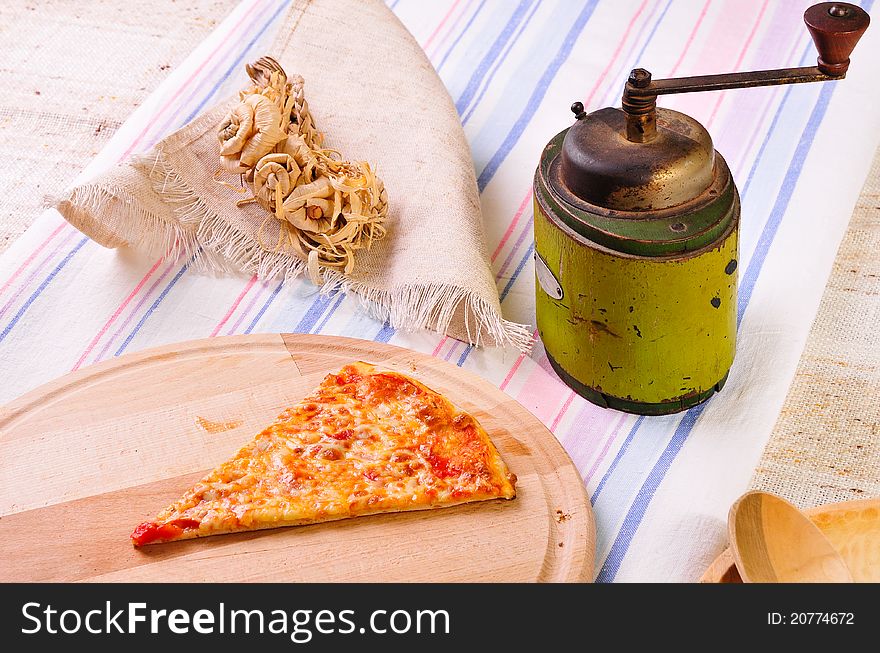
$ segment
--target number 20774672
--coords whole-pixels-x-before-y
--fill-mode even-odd
[[[848,612],[793,612],[789,613],[769,612],[767,615],[767,625],[854,625],[854,613]]]

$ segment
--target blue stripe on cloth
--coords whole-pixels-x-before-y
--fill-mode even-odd
[[[798,90],[797,86],[789,85],[786,89],[778,108],[773,118],[747,176],[745,184],[742,186],[740,194],[743,200],[750,195],[749,191],[760,167],[759,165],[764,159],[765,152],[774,135],[777,131],[777,127],[783,114],[780,107],[784,107],[793,91]],[[807,45],[800,59],[799,65],[804,65],[814,53],[811,40]]]
[[[631,67],[637,67],[644,54],[648,47],[652,42],[655,35],[659,27],[663,21],[669,9],[672,4],[673,0],[669,0],[653,25],[649,34],[638,53],[631,61]],[[622,94],[622,85],[619,85],[616,91],[618,94]],[[615,98],[617,101],[619,98]]]
[[[739,326],[750,300],[761,269],[765,261],[771,245],[775,237],[795,188],[815,135],[824,117],[835,87],[834,83],[827,83],[822,85],[819,97],[795,151],[792,165],[784,181],[771,212],[758,241],[755,252],[751,258],[745,272],[740,280],[738,301],[737,324]]]
[[[640,415],[636,420],[630,431],[618,451],[596,488],[591,498],[591,503],[595,504],[599,496],[604,488],[607,481],[613,473],[626,452],[636,433],[641,426],[645,418],[645,415]]]
[[[748,277],[745,297],[741,293],[738,315],[743,313],[749,302],[753,288],[788,205],[803,168],[804,162],[810,150],[835,88],[834,84],[825,84],[820,92],[800,139],[770,215],[743,279]],[[658,487],[707,404],[702,404],[685,412],[672,438],[640,488],[597,578],[598,582],[612,582],[616,576],[641,521]],[[779,114],[785,109],[784,100],[778,110]],[[786,99],[791,90],[786,92]]]
[[[481,0],[481,1],[477,8],[467,22],[462,30],[449,47],[436,68],[438,73],[443,66],[450,55],[454,50],[462,38],[469,30],[472,24],[483,8],[486,3],[486,0]]]
[[[269,306],[279,294],[284,284],[283,280],[277,284],[267,300],[258,312],[244,332],[244,334],[248,334],[252,332],[265,313]]]
[[[505,286],[499,295],[500,302],[503,302],[510,291],[517,278],[527,263],[531,258],[535,247],[534,242],[530,243],[530,244],[521,260]]]
[[[331,297],[319,294],[313,303],[303,316],[294,329],[295,333],[311,333],[314,327],[332,301]],[[274,298],[271,296],[264,306],[264,310]]]
[[[281,12],[289,6],[290,2],[289,0],[280,4],[276,10],[247,44],[240,54],[228,68],[219,81],[213,86],[211,90],[199,103],[193,110],[180,124],[184,125],[190,122],[195,116],[199,114],[208,101],[214,96],[222,84],[234,71],[238,69],[242,61],[247,54],[257,41],[274,22]]]
[[[668,1],[653,26],[646,40],[638,53],[631,62],[635,65],[637,65],[644,54],[647,48],[652,41],[658,28],[664,19],[671,5],[673,0],[668,0]]]
[[[535,3],[527,17],[523,21],[514,37],[508,44],[506,48],[496,62],[488,76],[483,83],[479,94],[474,101],[461,120],[462,125],[465,125],[478,107],[490,86],[495,76],[502,66],[508,55],[513,49],[522,34],[527,28],[532,18],[540,6],[540,1]]]
[[[522,20],[523,16],[531,5],[531,0],[521,0],[514,12],[473,72],[465,88],[455,106],[460,116],[470,104],[473,97],[487,73],[500,54],[505,45],[509,41],[517,26]]]
[[[639,63],[671,6],[673,0],[667,0],[667,3],[654,21],[649,32],[638,53],[631,58],[627,67],[629,69],[636,67]],[[624,82],[619,81],[615,84],[611,84],[603,99],[602,103],[596,105],[597,107],[614,106],[619,104]],[[645,19],[645,26],[653,18],[656,13],[657,5],[653,2],[651,11],[647,15]],[[644,29],[644,25],[639,31],[637,37],[641,35]],[[588,112],[593,108],[587,108]]]
[[[85,244],[90,240],[86,237],[79,241],[71,251],[63,258],[30,296],[20,308],[0,334],[0,343],[4,340],[34,302],[59,273]]]
[[[689,410],[685,413],[672,438],[640,489],[633,503],[597,577],[596,582],[613,582],[632,540],[657,488],[686,440],[697,420],[708,404],[704,403]]]
[[[396,330],[391,327],[389,322],[390,321],[386,320],[382,328],[373,340],[380,342],[387,343],[394,334]]]
[[[574,45],[598,4],[598,0],[589,0],[585,5],[566,35],[565,39],[539,81],[521,114],[512,127],[498,150],[485,166],[478,179],[478,188],[482,191],[495,175],[501,164],[506,158],[517,142],[528,124],[531,120],[544,97],[550,84],[569,55]]]
[[[181,268],[148,309],[114,354],[115,357],[121,355],[150,317],[162,302],[186,271],[199,253],[195,253]]]
[[[763,159],[765,151],[776,130],[778,122],[782,115],[782,111],[777,111],[774,116],[769,128],[764,138],[747,177],[746,181],[741,190],[741,198],[745,198],[749,193],[752,183],[759,168],[759,164]],[[791,93],[795,88],[792,86],[788,86],[780,103],[780,107],[785,105]]]
[[[320,333],[335,311],[343,301],[346,296],[346,292],[337,291],[336,293],[338,296],[334,304],[331,308],[327,313],[321,322],[315,328],[313,332],[316,333]]]

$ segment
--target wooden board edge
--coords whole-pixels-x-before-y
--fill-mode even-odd
[[[0,439],[2,439],[5,429],[22,413],[30,409],[37,400],[46,404],[46,398],[60,396],[76,385],[99,379],[106,373],[119,371],[120,367],[118,358],[113,358],[84,367],[38,386],[0,407]],[[271,333],[213,337],[167,344],[124,355],[125,363],[124,367],[135,367],[147,360],[166,358],[180,358],[191,352],[201,352],[207,349],[225,349],[231,340],[240,340],[242,347],[252,348],[256,347],[279,348],[279,353],[287,348],[280,334]]]

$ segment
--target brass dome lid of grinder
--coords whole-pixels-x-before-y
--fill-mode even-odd
[[[653,80],[650,73],[642,68],[633,70],[625,86],[621,109],[607,108],[587,114],[579,101],[571,106],[578,120],[565,134],[557,158],[545,170],[547,184],[572,218],[570,227],[591,237],[593,224],[580,225],[583,217],[591,224],[595,215],[642,221],[654,220],[671,211],[688,214],[716,200],[730,173],[722,158],[715,152],[710,135],[698,121],[684,114],[655,106],[658,95],[843,79],[849,64],[849,56],[871,20],[866,12],[855,4],[826,2],[811,6],[803,16],[819,53],[817,66]],[[681,231],[701,230],[705,225],[685,223],[677,224]],[[700,244],[698,240],[677,250],[689,251]],[[560,145],[555,138],[548,146],[546,154]]]
[[[622,167],[614,163],[604,172],[597,162],[585,177],[590,185],[569,187],[563,175],[565,141],[577,125],[558,134],[546,146],[535,179],[536,198],[562,223],[588,241],[613,251],[640,256],[667,256],[697,251],[715,241],[732,227],[738,215],[739,198],[725,159],[714,151],[708,138],[686,144],[689,149],[684,156],[657,156],[647,148],[643,149],[652,159],[632,164],[633,156]],[[595,113],[618,122],[624,121],[620,109],[604,109]],[[629,174],[635,183],[623,188],[619,185],[621,176]],[[684,140],[678,132],[669,141]],[[660,110],[661,116],[681,113]],[[661,197],[667,203],[681,201],[664,207]],[[619,149],[626,153],[629,148]]]
[[[620,211],[655,211],[686,203],[706,191],[715,177],[715,152],[711,137],[699,122],[684,114],[667,109],[656,109],[655,132],[650,141],[634,142],[627,138],[628,115],[621,109],[605,108],[589,114],[583,114],[580,103],[576,103],[572,110],[581,109],[580,118],[568,131],[564,139],[560,156],[560,168],[556,185],[563,186],[577,198],[591,204]]]

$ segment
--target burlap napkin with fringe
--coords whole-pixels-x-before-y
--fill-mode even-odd
[[[346,159],[370,161],[384,181],[388,196],[388,235],[369,250],[359,250],[352,275],[323,269],[325,293],[337,289],[356,291],[376,314],[401,331],[428,328],[474,344],[513,345],[525,351],[532,343],[528,328],[503,319],[486,249],[477,187],[469,149],[454,104],[421,48],[388,8],[378,0],[294,0],[270,54],[290,73],[305,77],[305,96],[318,128],[326,134],[326,145],[339,150]],[[73,188],[57,206],[65,219],[106,247],[131,246],[158,255],[195,256],[195,265],[207,270],[237,270],[267,278],[293,278],[303,273],[306,264],[289,249],[277,249],[279,223],[266,220],[266,210],[255,203],[237,206],[242,194],[212,179],[219,168],[218,126],[236,100],[230,98],[161,141],[153,150],[117,167],[92,182]]]

